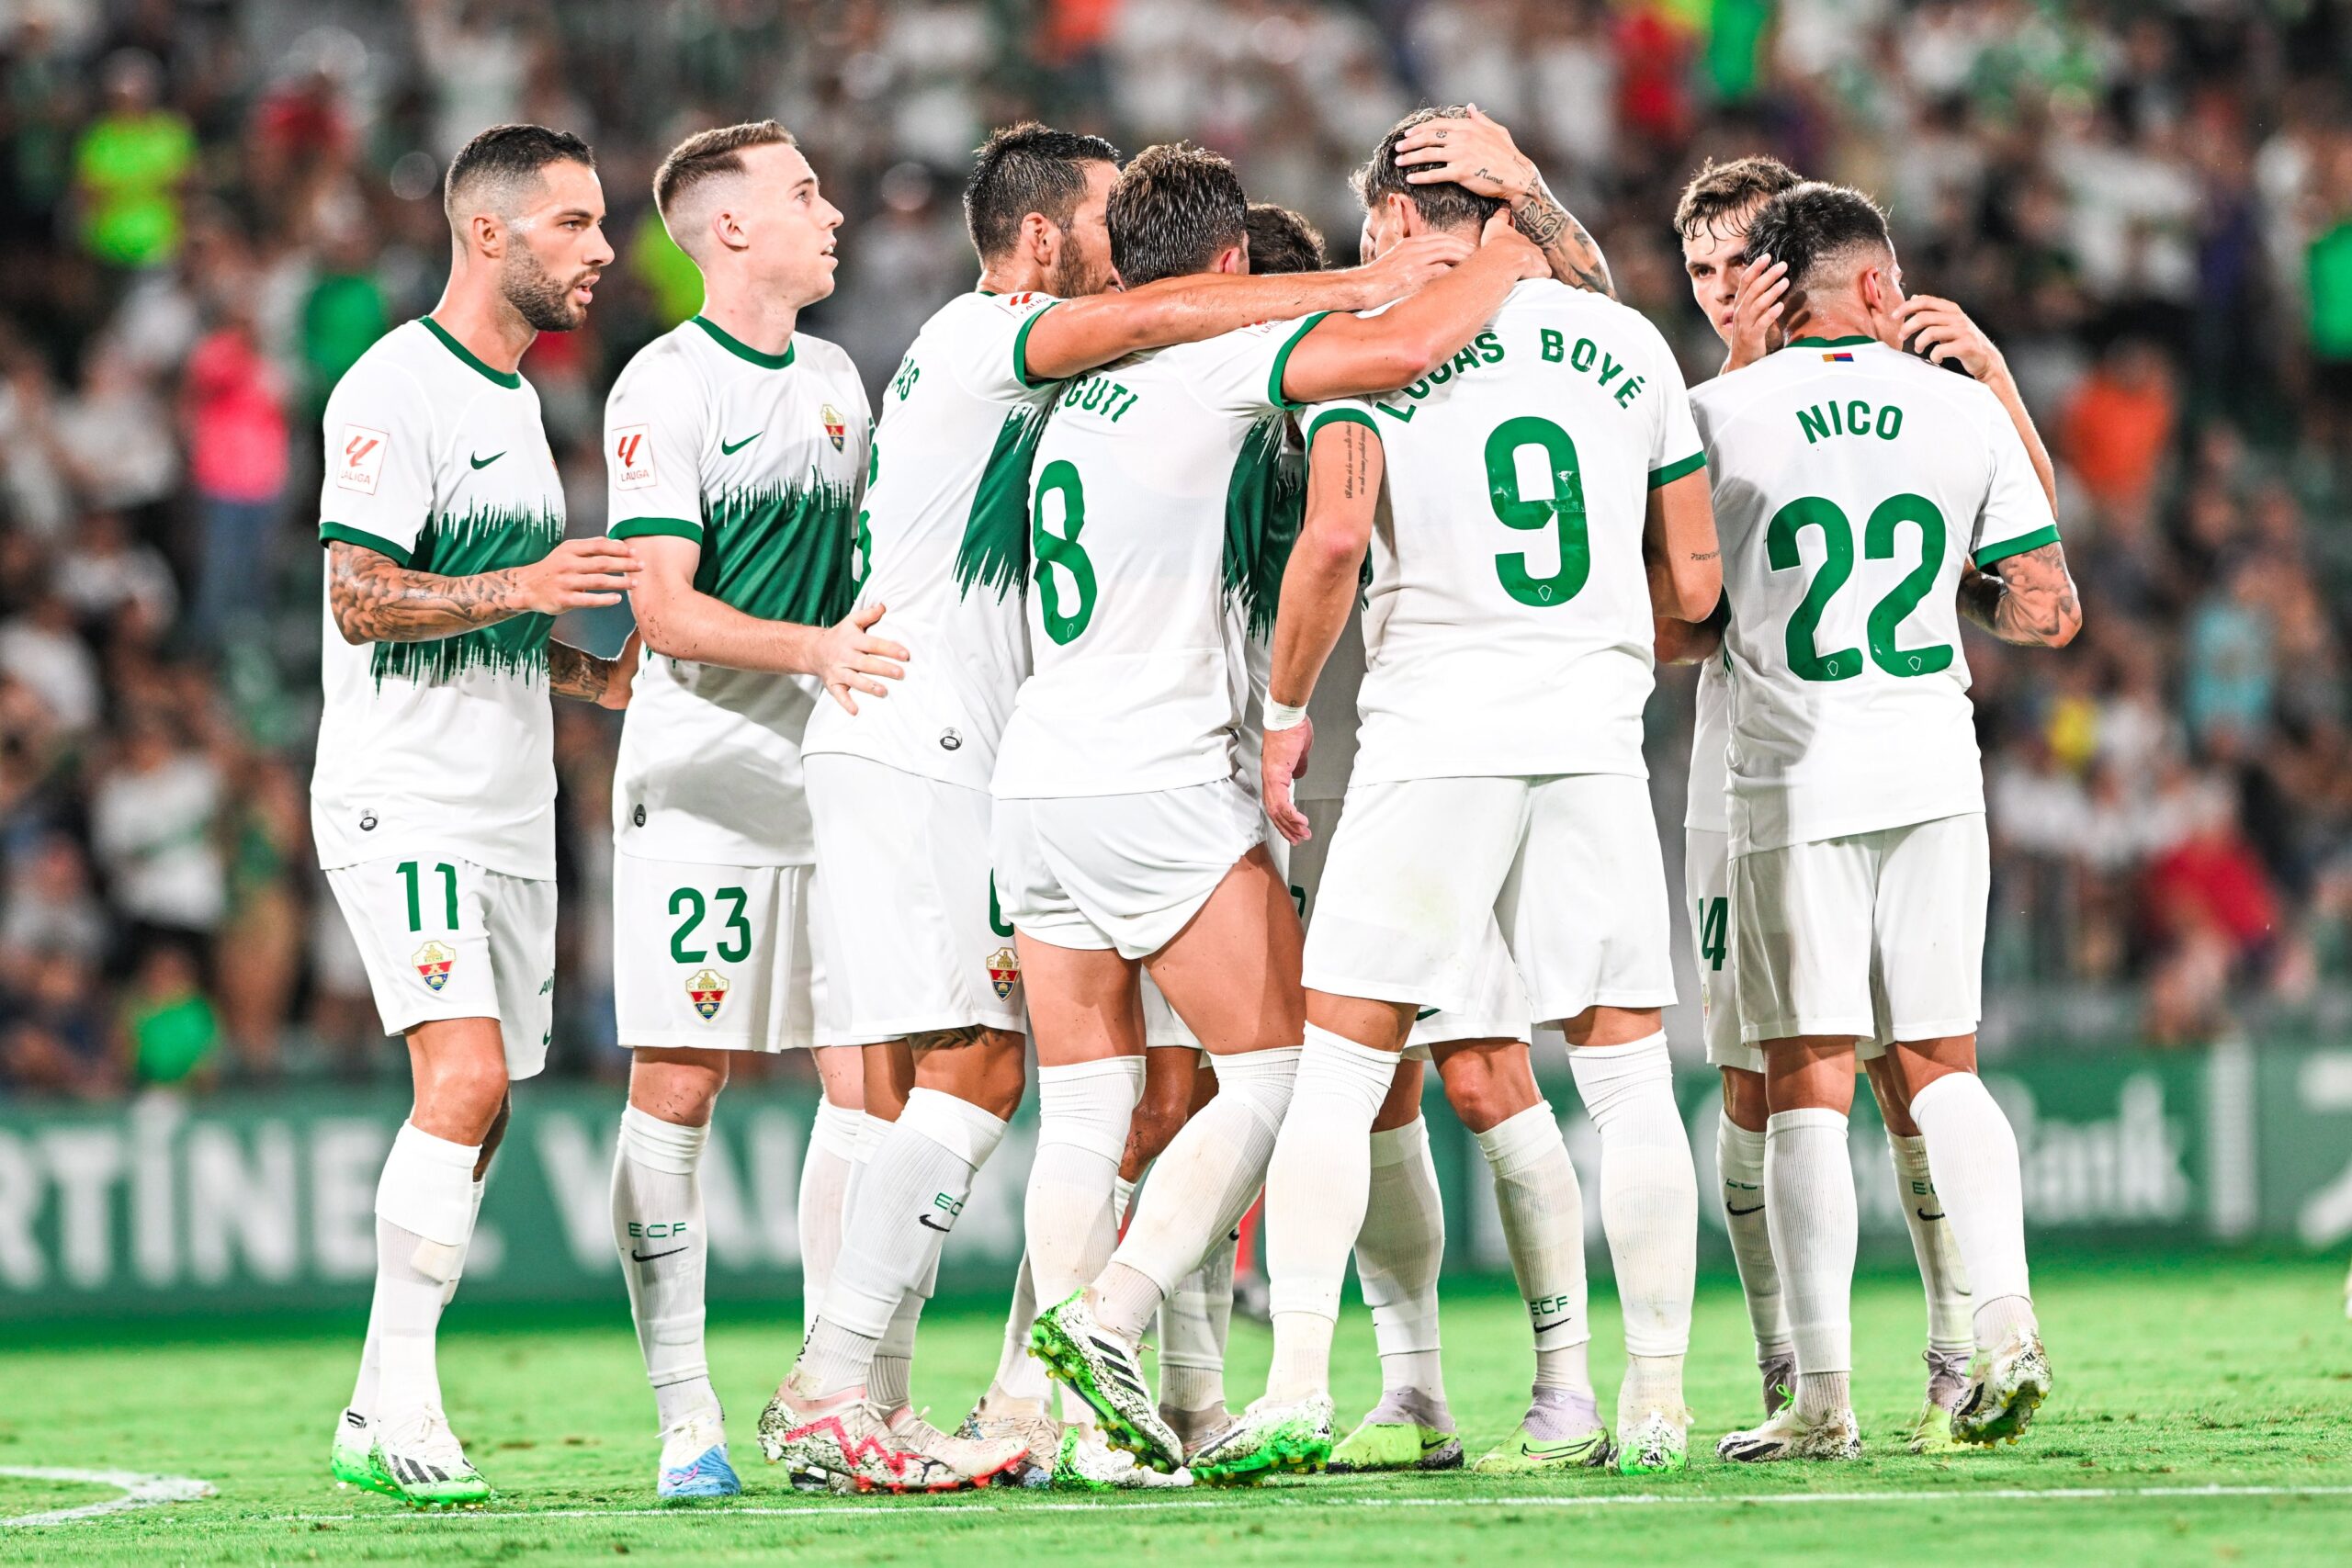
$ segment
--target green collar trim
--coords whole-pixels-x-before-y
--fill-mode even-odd
[[[420,319],[424,326],[459,360],[498,386],[510,390],[521,389],[523,382],[519,373],[498,371],[479,358],[435,320],[428,315]]]
[[[700,314],[690,319],[724,349],[745,361],[765,369],[775,370],[788,367],[794,361],[797,342],[789,342],[783,355],[765,354],[750,347]]]
[[[1804,348],[1839,348],[1876,343],[1876,339],[1867,334],[1857,334],[1832,339],[1815,336],[1810,336],[1791,340],[1787,346]]]

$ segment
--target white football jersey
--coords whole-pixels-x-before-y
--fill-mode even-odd
[[[550,617],[527,614],[446,638],[348,645],[327,605],[322,658],[323,701],[311,789],[313,834],[322,867],[332,869],[406,853],[457,855],[494,872],[530,879],[554,876],[552,719],[546,671]],[[564,498],[534,389],[519,375],[492,370],[428,317],[396,327],[367,350],[334,387],[324,413],[325,463],[320,510],[320,539],[366,547],[413,570],[455,577],[523,566],[540,560],[563,538]]]
[[[862,382],[847,355],[832,343],[797,333],[781,355],[756,352],[697,315],[649,344],[627,365],[608,398],[605,437],[611,537],[679,536],[701,547],[693,586],[735,609],[762,619],[820,626],[838,622],[851,608],[857,506],[868,465],[869,410]],[[641,858],[745,866],[811,863],[815,852],[801,771],[802,740],[813,709],[835,705],[815,676],[745,671],[647,653],[626,711],[612,795],[616,845]]]
[[[1725,653],[1720,649],[1701,663],[1696,685],[1695,713],[1685,818],[1686,829],[1717,832],[1728,832],[1728,751],[1731,689]]]
[[[1040,292],[1001,296],[975,291],[950,301],[925,322],[885,390],[860,532],[862,556],[858,604],[887,606],[875,632],[905,645],[911,657],[885,700],[861,699],[854,716],[828,701],[810,722],[806,750],[844,752],[973,789],[989,788],[999,739],[1030,662],[1023,592],[1031,529],[1027,485],[1031,459],[1057,387],[1032,379],[1023,356],[1029,329],[1057,300]]]
[[[1292,348],[1320,315],[1132,355],[1066,383],[1050,416],[1031,473],[1029,631],[1035,672],[1020,689],[999,752],[993,787],[1000,798],[1055,797],[1165,791],[1231,777],[1249,684],[1232,617],[1264,616],[1261,545],[1284,440],[1283,369]]]
[[[1990,563],[2058,540],[2056,525],[2024,445],[1995,395],[1981,385],[1865,337],[1798,339],[1757,365],[1703,386],[1693,400],[1710,465],[1730,617],[1725,644],[1731,658],[1730,829],[1734,854],[1912,824],[1984,809],[1982,777],[1954,593],[1965,562]]]
[[[1659,333],[1635,310],[1549,279],[1519,282],[1484,333],[1426,378],[1382,398],[1322,404],[1309,416],[1310,434],[1332,420],[1365,424],[1384,445],[1385,468],[1363,618],[1365,659],[1353,783],[1368,784],[1422,777],[1607,773],[1645,777],[1642,713],[1653,685],[1653,624],[1643,548],[1649,491],[1699,468],[1702,461],[1680,370]]]

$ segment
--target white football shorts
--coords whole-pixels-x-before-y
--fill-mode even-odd
[[[1735,856],[1730,872],[1741,1037],[1749,1043],[1804,1035],[1849,1035],[1867,1042],[1923,1040],[1973,1032],[1981,1017],[1983,953],[1989,888],[1989,852],[1984,814],[1970,813],[1891,829]]]
[[[1728,835],[1725,831],[1687,828],[1685,850],[1686,911],[1690,917],[1693,961],[1697,974],[1706,1060],[1712,1066],[1763,1073],[1762,1052],[1740,1038],[1736,987],[1736,958],[1732,939]]]
[[[1637,1010],[1673,1002],[1669,919],[1662,858],[1645,780],[1624,775],[1575,774],[1535,777],[1440,777],[1354,786],[1348,793],[1321,878],[1319,910],[1306,937],[1305,984],[1316,989],[1470,1014],[1493,1004],[1480,994],[1482,944],[1498,925],[1529,998],[1528,1018],[1552,1024],[1599,1004]]]
[[[992,837],[996,882],[1003,918],[1034,939],[1067,948],[1116,951],[1131,960],[1149,957],[1180,931],[1239,859],[1264,838],[1267,827],[1257,800],[1234,779],[1171,790],[1113,795],[996,800]]]
[[[1012,923],[1001,913],[989,861],[993,800],[987,792],[930,778],[859,756],[822,752],[803,760],[821,876],[811,909],[827,961],[827,1044],[863,1044],[978,1025],[1020,1033],[1026,1021]]]
[[[652,860],[616,852],[613,862],[615,1002],[618,1042],[622,1046],[775,1052],[820,1044],[820,1020],[825,1018],[824,986],[809,921],[812,866],[746,866]]]
[[[370,861],[324,873],[356,944],[385,1032],[396,1036],[426,1021],[480,1017],[498,1020],[509,1078],[525,1079],[542,1071],[551,1037],[558,894],[555,881],[508,876],[452,855],[438,858],[426,852],[415,859]]]

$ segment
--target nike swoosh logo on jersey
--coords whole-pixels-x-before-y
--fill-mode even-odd
[[[470,466],[476,470],[483,469],[507,454],[503,450],[487,457],[469,456]]]
[[[1765,1205],[1759,1204],[1744,1209],[1726,1206],[1726,1213],[1731,1215],[1741,1216],[1761,1212]]]
[[[918,1215],[918,1222],[924,1226],[947,1235],[953,1228],[936,1224],[928,1213]]]
[[[722,440],[721,448],[722,455],[731,455],[744,446],[758,439],[763,432],[756,432],[752,435],[730,444]]]
[[[661,1253],[646,1255],[632,1250],[631,1255],[632,1260],[641,1263],[646,1263],[684,1252],[688,1248],[681,1247]]]

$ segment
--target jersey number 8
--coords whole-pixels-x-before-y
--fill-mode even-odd
[[[1064,458],[1047,464],[1038,477],[1034,491],[1032,547],[1036,561],[1035,578],[1045,631],[1057,645],[1068,645],[1086,630],[1097,598],[1097,581],[1091,561],[1079,542],[1085,522],[1085,505],[1081,479],[1076,468]],[[1046,499],[1056,492],[1063,497],[1062,531],[1058,536],[1046,528]],[[1059,581],[1047,568],[1060,566],[1076,604],[1070,608]]]
[[[1850,647],[1824,653],[1817,649],[1817,628],[1829,603],[1849,580],[1855,563],[1853,530],[1846,513],[1832,501],[1813,495],[1793,500],[1776,512],[1766,527],[1768,562],[1775,572],[1801,568],[1798,536],[1807,527],[1819,529],[1825,545],[1823,563],[1785,628],[1785,649],[1792,671],[1803,681],[1835,682],[1861,673],[1862,650]],[[1900,626],[1932,589],[1943,565],[1948,529],[1939,509],[1926,497],[1906,491],[1886,499],[1872,511],[1862,530],[1864,556],[1871,560],[1894,559],[1897,529],[1905,522],[1919,526],[1921,560],[1870,612],[1867,622],[1870,659],[1889,675],[1906,678],[1940,672],[1951,664],[1954,649],[1943,642],[1907,650],[1896,643]]]
[[[1583,590],[1590,572],[1589,536],[1577,455],[1570,434],[1552,421],[1531,415],[1505,421],[1491,433],[1484,447],[1490,503],[1497,518],[1510,528],[1532,531],[1555,526],[1558,537],[1559,568],[1547,577],[1532,576],[1524,552],[1498,553],[1494,558],[1498,579],[1512,600],[1538,608],[1563,605]],[[1549,499],[1529,499],[1522,492],[1518,469],[1518,452],[1530,446],[1542,450],[1554,491]]]

